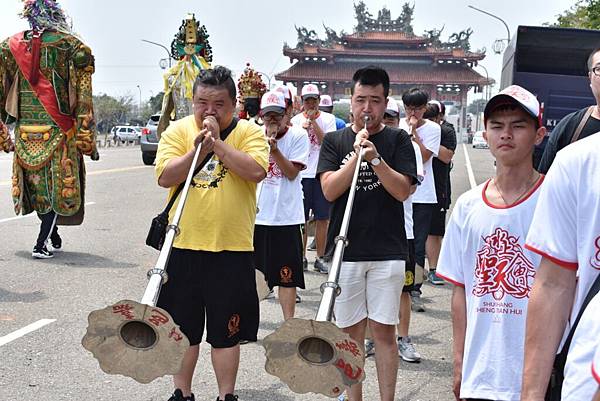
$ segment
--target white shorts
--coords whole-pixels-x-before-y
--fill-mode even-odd
[[[391,325],[399,324],[399,317],[400,299],[405,278],[405,260],[390,260],[388,261],[377,261],[343,262],[340,271],[339,284],[341,288],[341,294],[336,299],[334,310],[337,325],[342,328],[351,326],[366,318],[382,324]]]

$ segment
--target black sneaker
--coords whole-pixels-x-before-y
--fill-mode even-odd
[[[193,393],[188,397],[184,397],[182,392],[180,389],[176,389],[172,395],[167,401],[195,401],[195,397]]]
[[[61,251],[62,247],[62,243],[60,240],[55,242],[56,241],[51,240],[49,245],[49,249],[53,252]]]
[[[300,296],[298,295],[296,295],[295,303],[297,304],[302,302],[302,300]]]
[[[317,258],[314,263],[314,267],[316,271],[322,274],[328,274],[329,272],[328,266],[326,264],[321,258]]]
[[[226,399],[222,400],[218,397],[216,401],[238,401],[238,396],[236,395],[230,394],[226,394],[225,398]]]
[[[36,259],[46,259],[53,258],[54,254],[47,249],[46,246],[39,247],[35,246],[32,252],[32,257]]]
[[[303,271],[308,271],[308,262],[307,258],[304,257],[303,260]]]
[[[307,249],[311,251],[315,251],[316,249],[316,240],[314,237],[312,241],[308,246]]]

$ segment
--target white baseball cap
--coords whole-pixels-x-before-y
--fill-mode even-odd
[[[333,102],[330,96],[328,95],[322,95],[320,98],[319,108],[320,107],[333,107]]]
[[[274,91],[284,94],[283,95],[286,100],[291,100],[291,91],[288,86],[279,85],[275,87]]]
[[[522,108],[526,112],[536,119],[541,126],[541,120],[540,105],[535,95],[518,85],[511,85],[500,92],[489,100],[484,111],[484,122],[486,122],[491,112],[499,106],[506,104],[516,104]]]
[[[314,84],[307,84],[302,87],[301,94],[302,99],[307,99],[305,98],[313,97],[318,98],[320,95],[318,87]]]
[[[265,93],[262,97],[260,107],[261,114],[265,114],[271,112],[275,112],[281,114],[285,112],[286,106],[284,95],[280,92],[276,91],[270,91]]]
[[[399,108],[398,104],[394,98],[390,97],[388,97],[385,113],[390,115],[394,117],[399,116]]]

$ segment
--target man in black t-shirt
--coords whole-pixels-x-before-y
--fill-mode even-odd
[[[381,400],[392,401],[394,397],[398,365],[395,330],[398,319],[400,297],[404,281],[405,261],[408,255],[402,202],[409,196],[412,186],[416,184],[416,160],[410,138],[404,131],[387,127],[382,124],[389,88],[389,78],[384,69],[370,65],[354,73],[351,104],[355,119],[352,126],[327,134],[322,142],[317,172],[326,199],[333,203],[327,240],[329,254],[333,250],[335,238],[339,233],[360,146],[365,148],[361,166],[347,236],[348,242],[340,271],[339,284],[342,290],[336,301],[334,310],[337,324],[356,341],[362,345],[368,323],[377,351],[376,361]],[[362,385],[358,384],[348,390],[353,400],[362,399]],[[364,116],[370,116],[365,128]]]
[[[441,129],[441,135],[439,151],[437,156],[432,158],[432,165],[437,201],[437,203],[432,214],[429,231],[426,242],[426,253],[429,265],[429,270],[428,279],[432,285],[444,285],[444,280],[438,277],[435,272],[439,257],[443,237],[445,233],[446,213],[450,206],[450,165],[457,145],[455,132],[452,124],[444,125],[443,120],[445,113],[445,109],[442,103],[435,100],[431,100],[428,105],[424,117],[440,125]]]
[[[580,123],[584,118],[586,120],[582,129],[578,136],[575,140],[584,138],[600,131],[600,112],[599,108],[600,102],[600,46],[591,52],[587,61],[588,71],[588,76],[590,80],[590,87],[595,98],[597,104],[577,111],[566,116],[559,122],[553,130],[548,139],[542,156],[537,169],[540,173],[545,174],[547,173],[558,151],[565,147],[571,143]],[[586,114],[591,107],[591,114]],[[534,166],[536,165],[534,159]]]

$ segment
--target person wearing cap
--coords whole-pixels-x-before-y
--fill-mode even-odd
[[[426,241],[429,234],[432,216],[437,202],[432,164],[433,157],[438,156],[441,136],[441,129],[439,125],[423,117],[426,110],[429,97],[428,93],[422,89],[414,87],[402,94],[406,117],[400,120],[400,128],[408,132],[419,147],[422,155],[424,171],[424,179],[418,187],[412,198],[413,204],[413,221],[416,267],[414,288],[411,292],[412,308],[418,312],[424,312],[425,308],[421,296],[421,288],[423,281],[425,262],[425,253]]]
[[[440,125],[441,133],[440,145],[438,155],[432,159],[432,167],[434,179],[437,202],[432,214],[430,227],[426,242],[426,251],[429,267],[428,279],[431,284],[436,285],[443,285],[444,281],[435,274],[436,267],[438,262],[442,239],[445,233],[446,217],[446,212],[450,206],[450,165],[457,145],[455,131],[446,126],[442,125],[443,115],[441,111],[443,104],[435,100],[431,100],[428,104],[424,117]]]
[[[289,126],[286,111],[287,105],[283,94],[277,91],[264,93],[261,101],[260,114],[264,122],[264,131],[270,146],[269,166],[266,177],[263,181],[258,200],[258,211],[254,233],[254,265],[264,273],[270,290],[278,286],[278,296],[285,320],[294,317],[296,298],[296,288],[305,288],[303,270],[302,241],[301,226],[304,222],[303,199],[300,172],[306,168],[309,146],[308,136],[305,130],[297,126]]]
[[[333,253],[335,238],[339,235],[360,148],[365,147],[356,187],[351,189],[355,194],[347,234],[348,243],[344,251],[338,282],[342,290],[336,299],[334,310],[337,324],[357,342],[363,344],[368,325],[377,350],[376,363],[381,401],[394,401],[398,367],[398,355],[395,331],[399,313],[400,296],[404,282],[405,262],[408,257],[408,245],[404,229],[404,214],[402,202],[407,199],[417,181],[416,161],[410,137],[397,128],[386,127],[382,122],[389,90],[389,75],[381,67],[367,66],[356,71],[353,77],[352,96],[352,108],[355,118],[354,126],[326,135],[321,150],[317,172],[326,198],[333,203],[331,213],[331,223],[328,231],[327,254]],[[348,390],[352,401],[362,401],[362,385],[356,384]]]
[[[321,111],[333,114],[333,102],[330,96],[328,95],[322,95],[321,97],[320,95],[319,110]],[[336,121],[336,128],[337,130],[342,129],[346,127],[346,122],[340,118],[336,116],[334,116]]]
[[[521,380],[524,352],[525,326],[528,309],[528,302],[540,256],[525,248],[525,240],[537,204],[543,177],[533,167],[531,161],[534,145],[542,140],[546,132],[539,122],[539,103],[533,94],[518,86],[510,86],[495,96],[487,103],[484,113],[484,136],[497,163],[496,176],[461,195],[455,205],[444,237],[436,275],[454,285],[451,301],[453,332],[453,357],[454,373],[453,390],[456,400],[520,400]]]
[[[307,84],[302,87],[301,94],[303,112],[292,118],[291,123],[307,131],[310,144],[307,168],[301,172],[304,200],[304,208],[306,224],[308,224],[311,210],[316,224],[315,234],[317,257],[314,263],[314,270],[326,274],[328,270],[323,259],[328,225],[330,204],[325,198],[319,181],[315,178],[321,143],[328,132],[336,131],[335,117],[331,114],[319,110],[319,101],[320,95],[318,87],[314,84]],[[305,230],[304,239],[304,247],[306,247],[307,238]]]

